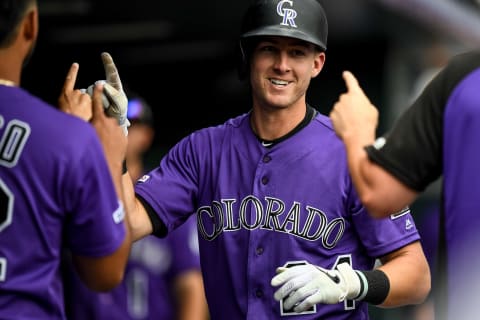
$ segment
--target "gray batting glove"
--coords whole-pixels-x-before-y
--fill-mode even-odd
[[[85,91],[91,96],[93,96],[93,89],[96,83],[103,83],[104,87],[103,88],[102,100],[105,111],[108,116],[113,117],[117,119],[126,136],[128,133],[128,128],[131,124],[127,118],[127,113],[128,99],[123,89],[121,81],[116,67],[110,54],[104,51],[101,55],[106,77],[106,80],[99,80],[88,87]]]
[[[342,263],[332,270],[328,270],[311,264],[299,265],[288,268],[279,268],[276,276],[272,278],[271,285],[276,287],[282,285],[274,294],[274,298],[278,301],[285,299],[283,303],[284,308],[288,310],[292,309],[296,312],[302,312],[309,309],[317,303],[334,304],[344,301],[346,299],[353,299],[359,295],[361,288],[360,278],[348,263]]]

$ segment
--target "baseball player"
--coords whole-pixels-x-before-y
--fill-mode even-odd
[[[62,283],[60,273],[60,257],[63,247],[70,248],[77,269],[83,281],[94,290],[107,290],[121,282],[131,243],[129,229],[125,227],[120,184],[122,176],[122,159],[125,155],[127,140],[114,119],[107,118],[104,114],[101,99],[101,88],[96,88],[93,94],[93,126],[77,118],[61,112],[19,87],[22,68],[33,50],[38,32],[38,12],[36,0],[0,0],[0,319],[65,319]],[[73,109],[92,109],[91,97],[74,89],[79,64],[73,64],[65,82],[61,103]],[[103,149],[95,132],[94,126],[102,139]],[[109,156],[106,162],[104,151]]]
[[[345,143],[354,183],[370,213],[378,217],[388,216],[388,212],[409,204],[431,183],[442,176],[443,189],[440,213],[439,247],[437,272],[441,277],[436,280],[435,301],[437,319],[456,319],[469,320],[478,319],[477,299],[480,288],[480,257],[477,252],[480,241],[480,198],[477,193],[480,188],[478,139],[480,132],[479,84],[480,80],[480,50],[459,54],[433,79],[414,103],[405,112],[389,132],[375,140],[375,131],[378,120],[378,112],[366,96],[353,75],[349,72],[344,73],[347,90],[336,103],[331,115],[336,131]]]
[[[174,319],[183,320],[207,320],[208,310],[205,297],[200,267],[196,218],[192,216],[187,221],[165,238],[151,237],[146,237],[132,244],[129,261],[126,268],[124,280],[121,284],[109,292],[105,293],[97,293],[90,290],[81,282],[70,266],[67,270],[68,289],[66,293],[67,315],[69,320],[138,320],[145,319],[168,320]],[[144,154],[150,148],[154,135],[153,112],[144,99],[130,95],[127,111],[127,118],[131,124],[128,128],[128,135],[129,143],[126,156],[130,175],[134,182],[144,174],[143,160]]]
[[[311,80],[321,72],[326,58],[327,22],[324,11],[316,0],[261,0],[253,3],[244,17],[240,41],[241,52],[240,75],[250,83],[252,98],[252,110],[220,125],[199,130],[182,139],[162,159],[157,167],[135,183],[135,188],[125,189],[135,239],[152,234],[162,237],[176,228],[192,215],[197,218],[201,264],[211,319],[368,319],[368,303],[389,307],[422,302],[429,292],[431,275],[419,241],[419,236],[408,208],[383,219],[374,219],[368,215],[357,197],[349,174],[344,147],[336,135],[328,117],[320,114],[306,102],[306,92]],[[376,258],[382,265],[374,269]]]

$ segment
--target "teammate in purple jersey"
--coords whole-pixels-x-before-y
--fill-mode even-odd
[[[146,237],[136,242],[132,246],[128,263],[126,268],[124,280],[121,285],[107,293],[97,293],[90,290],[81,282],[71,266],[68,266],[66,295],[67,315],[69,320],[123,320],[155,319],[160,320],[206,320],[208,315],[200,267],[196,219],[193,215],[187,222],[164,238],[152,237]],[[134,182],[144,174],[144,161],[145,153],[151,148],[155,131],[153,113],[150,107],[143,98],[130,95],[127,112],[127,117],[131,124],[128,128],[128,135],[129,143],[126,155],[130,176]]]
[[[95,131],[90,124],[59,111],[19,87],[22,67],[33,50],[38,32],[38,12],[36,0],[0,0],[0,220],[0,319],[65,319],[62,284],[59,265],[62,246],[68,247],[74,256],[75,264],[83,280],[94,290],[107,290],[121,282],[131,242],[124,220],[125,212],[115,189],[121,192],[121,160],[126,148],[126,140],[115,119],[108,119],[103,113],[100,88],[95,90],[94,97],[94,116],[92,122],[96,127],[98,136],[110,138],[103,141],[108,163]],[[92,98],[73,89],[79,65],[73,64],[65,83],[62,102],[74,108],[92,108]]]
[[[357,197],[349,174],[344,147],[328,119],[306,104],[306,92],[311,80],[319,74],[325,62],[327,27],[325,13],[317,1],[264,0],[254,2],[245,16],[240,43],[243,57],[239,73],[250,82],[252,95],[252,110],[220,125],[199,130],[184,138],[169,151],[157,167],[137,182],[134,187],[124,189],[129,210],[132,214],[131,225],[135,240],[151,234],[162,237],[175,229],[192,215],[197,217],[201,263],[210,315],[212,319],[345,319],[368,319],[368,303],[389,307],[422,302],[430,290],[430,274],[419,240],[419,236],[408,208],[384,219],[374,219],[367,213]],[[373,271],[377,257],[383,263]]]
[[[184,319],[195,319],[204,320],[208,319],[200,271],[200,265],[195,217],[192,216],[189,220],[165,238],[147,237],[133,243],[123,282],[117,287],[107,293],[96,293],[90,290],[80,282],[78,276],[73,273],[68,276],[69,282],[66,302],[69,320],[108,320],[112,319],[121,320],[155,319],[159,320]]]
[[[480,218],[478,214],[480,209],[480,179],[479,175],[480,151],[478,140],[480,133],[480,98],[479,94],[480,72],[480,50],[459,54],[433,79],[414,103],[397,121],[394,127],[385,135],[375,140],[375,131],[378,121],[378,111],[370,102],[350,72],[344,74],[348,92],[341,96],[331,114],[336,131],[345,143],[354,183],[363,201],[373,215],[380,217],[387,216],[389,211],[408,205],[432,182],[443,175],[442,199],[440,212],[439,248],[436,272],[442,277],[436,280],[435,301],[437,319],[478,319],[477,299],[480,288],[480,256],[477,252],[480,241]]]

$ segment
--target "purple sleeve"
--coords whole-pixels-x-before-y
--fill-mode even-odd
[[[374,257],[380,257],[391,252],[399,249],[421,238],[408,208],[401,212],[382,219],[373,218],[364,208],[362,210],[353,215],[354,225],[359,237],[367,251],[368,255]]]
[[[352,213],[353,227],[358,235],[357,239],[361,242],[366,249],[369,256],[377,258],[389,253],[420,239],[420,236],[412,216],[408,207],[397,213],[393,213],[388,217],[381,219],[373,218],[368,212],[359,199],[355,189],[351,186],[349,194],[349,206]]]
[[[196,209],[196,201],[198,190],[198,178],[196,174],[199,172],[199,165],[194,157],[196,152],[192,150],[193,146],[190,142],[191,136],[183,139],[169,151],[161,161],[159,166],[137,181],[135,185],[135,192],[147,202],[157,214],[170,232],[176,228],[186,220]]]
[[[69,198],[65,200],[70,211],[69,221],[66,232],[69,246],[73,253],[93,257],[109,255],[115,251],[121,244],[125,236],[125,230],[123,221],[124,215],[123,206],[120,205],[101,146],[95,135],[82,153],[78,155],[78,166],[72,164],[66,178],[69,182]]]

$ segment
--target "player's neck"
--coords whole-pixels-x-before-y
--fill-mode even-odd
[[[301,130],[305,127],[315,118],[318,113],[319,112],[310,106],[307,106],[306,110],[305,115],[302,121],[297,124],[294,128],[285,134],[281,136],[274,139],[267,139],[261,138],[258,134],[254,133],[259,141],[263,146],[267,148],[271,148],[277,144],[287,139],[295,134]],[[252,131],[253,129],[253,125],[252,123]]]
[[[17,86],[18,82],[18,81],[15,80],[15,77],[13,77],[8,73],[3,72],[5,73],[0,72],[0,85],[12,87],[15,86]]]
[[[301,108],[292,108],[278,109],[254,108],[251,115],[251,125],[252,129],[257,136],[264,140],[275,140],[285,135],[295,128],[304,118],[306,113],[306,104]]]
[[[12,87],[16,86],[16,85],[13,81],[5,79],[0,78],[0,85],[5,86]]]
[[[18,58],[11,58],[10,50],[6,49],[2,49],[4,50],[0,50],[0,78],[2,81],[2,85],[14,86],[18,86],[20,82],[21,70],[21,64],[20,66]]]

